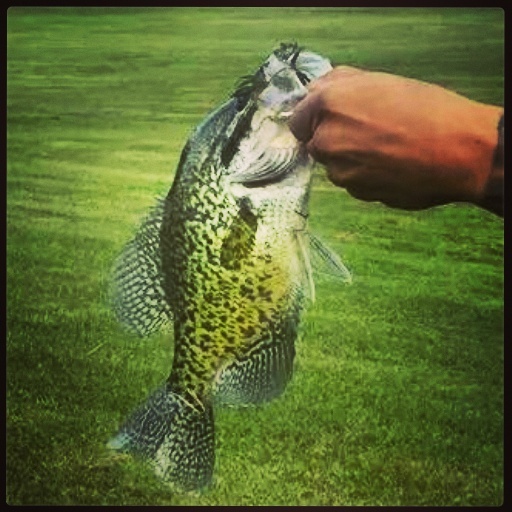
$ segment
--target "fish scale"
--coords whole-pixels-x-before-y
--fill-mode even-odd
[[[172,319],[174,328],[174,356],[169,378],[127,420],[109,444],[111,448],[140,455],[149,460],[158,475],[171,486],[182,490],[197,489],[210,484],[214,464],[214,405],[243,405],[267,401],[281,394],[292,376],[296,338],[311,282],[307,237],[307,213],[312,164],[304,149],[293,136],[286,125],[287,112],[307,91],[304,84],[332,69],[326,59],[292,45],[283,45],[274,51],[252,77],[246,78],[230,99],[209,115],[196,129],[183,149],[174,181],[165,199],[159,203],[117,260],[114,272],[114,306],[119,319],[130,329],[144,337]],[[347,270],[326,247],[321,252],[335,270]]]

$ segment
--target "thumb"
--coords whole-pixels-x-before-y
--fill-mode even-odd
[[[306,143],[312,138],[317,124],[318,110],[318,96],[310,92],[305,98],[298,103],[293,111],[292,115],[288,121],[288,126],[295,137],[300,141]]]

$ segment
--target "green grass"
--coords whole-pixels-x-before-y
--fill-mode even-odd
[[[172,495],[140,461],[109,454],[104,445],[128,413],[167,376],[172,358],[172,340],[161,334],[141,343],[123,334],[108,309],[105,284],[109,266],[156,197],[167,191],[186,136],[207,111],[226,98],[240,75],[250,73],[281,40],[293,40],[338,62],[399,73],[445,85],[479,101],[503,104],[504,13],[498,9],[135,9],[70,9],[12,8],[8,10],[7,145],[7,499],[9,504],[166,505],[500,505],[503,495],[503,222],[489,213],[467,205],[453,205],[415,213],[392,210],[378,204],[359,202],[328,183],[319,168],[310,205],[312,228],[339,253],[354,273],[354,283],[341,287],[325,280],[317,284],[317,303],[305,314],[294,379],[283,397],[263,407],[216,411],[217,455],[214,487],[201,495]]]

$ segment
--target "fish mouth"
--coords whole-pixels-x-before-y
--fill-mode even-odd
[[[293,110],[285,110],[287,111],[282,111],[275,116],[275,119],[279,121],[287,121],[293,114]]]

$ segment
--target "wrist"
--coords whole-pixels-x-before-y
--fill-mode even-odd
[[[495,156],[498,144],[498,124],[503,111],[500,107],[471,102],[466,104],[465,109],[458,112],[458,116],[452,116],[449,130],[453,130],[445,140],[452,145],[446,149],[445,163],[454,173],[448,173],[452,179],[447,179],[446,188],[447,193],[453,192],[452,201],[465,201],[481,206],[491,189],[496,190],[499,180],[500,170],[495,164]]]
[[[504,116],[502,112],[496,130],[496,143],[489,174],[482,193],[477,203],[481,207],[486,209],[500,216],[504,216],[504,207],[503,203],[504,195]]]

